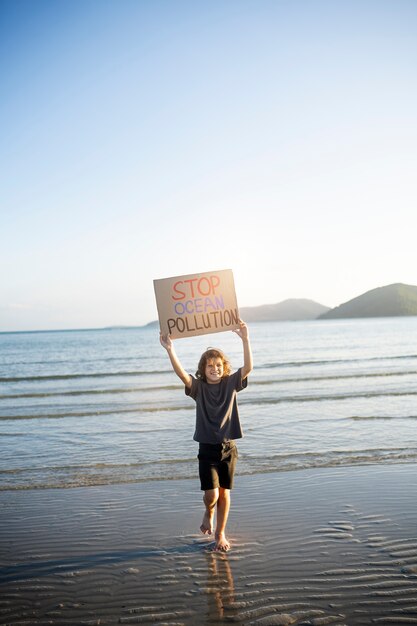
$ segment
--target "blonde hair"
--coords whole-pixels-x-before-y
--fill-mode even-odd
[[[212,359],[216,359],[220,358],[222,360],[224,369],[223,373],[223,377],[230,375],[231,371],[231,366],[229,361],[226,356],[221,350],[214,348],[208,348],[201,356],[199,361],[197,370],[195,375],[197,379],[200,379],[206,382],[205,370],[208,361]]]

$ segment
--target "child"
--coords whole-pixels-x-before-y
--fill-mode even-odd
[[[196,401],[196,427],[193,439],[199,442],[199,471],[201,488],[204,492],[205,513],[200,528],[203,534],[212,534],[214,526],[214,515],[217,504],[217,514],[214,550],[227,552],[231,546],[224,535],[230,507],[230,491],[233,485],[234,470],[238,454],[234,440],[242,437],[236,397],[236,393],[247,387],[247,378],[253,367],[252,355],[247,325],[240,319],[238,329],[233,331],[242,339],[243,347],[244,365],[232,374],[229,362],[223,353],[216,349],[208,349],[201,357],[195,377],[187,373],[182,366],[177,356],[170,335],[160,335],[161,345],[166,349],[174,371],[185,385],[185,393]]]

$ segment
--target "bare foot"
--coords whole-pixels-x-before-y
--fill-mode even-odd
[[[212,534],[213,530],[214,508],[214,507],[210,509],[205,511],[200,529],[203,534],[207,534],[208,535]]]
[[[231,547],[223,532],[218,534],[216,532],[216,541],[214,549],[214,551],[226,552],[230,550]]]

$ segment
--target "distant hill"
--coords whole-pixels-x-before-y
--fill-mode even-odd
[[[354,318],[375,317],[408,316],[417,315],[417,286],[397,283],[371,290],[343,304],[320,315],[320,319]]]
[[[150,322],[145,325],[145,327],[154,327],[158,326],[159,328],[159,322],[158,320],[154,320]]]
[[[322,314],[330,310],[328,307],[308,299],[288,299],[279,303],[249,307],[240,307],[239,312],[242,319],[246,322],[288,321],[311,320],[318,318]]]

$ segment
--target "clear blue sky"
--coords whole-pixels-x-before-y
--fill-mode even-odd
[[[211,1],[111,0],[0,0],[1,143],[0,154],[0,330],[96,327],[119,324],[140,325],[157,318],[152,279],[227,268],[234,270],[239,305],[247,307],[302,296],[333,307],[367,290],[394,282],[417,284],[417,2],[413,0],[215,0]]]

